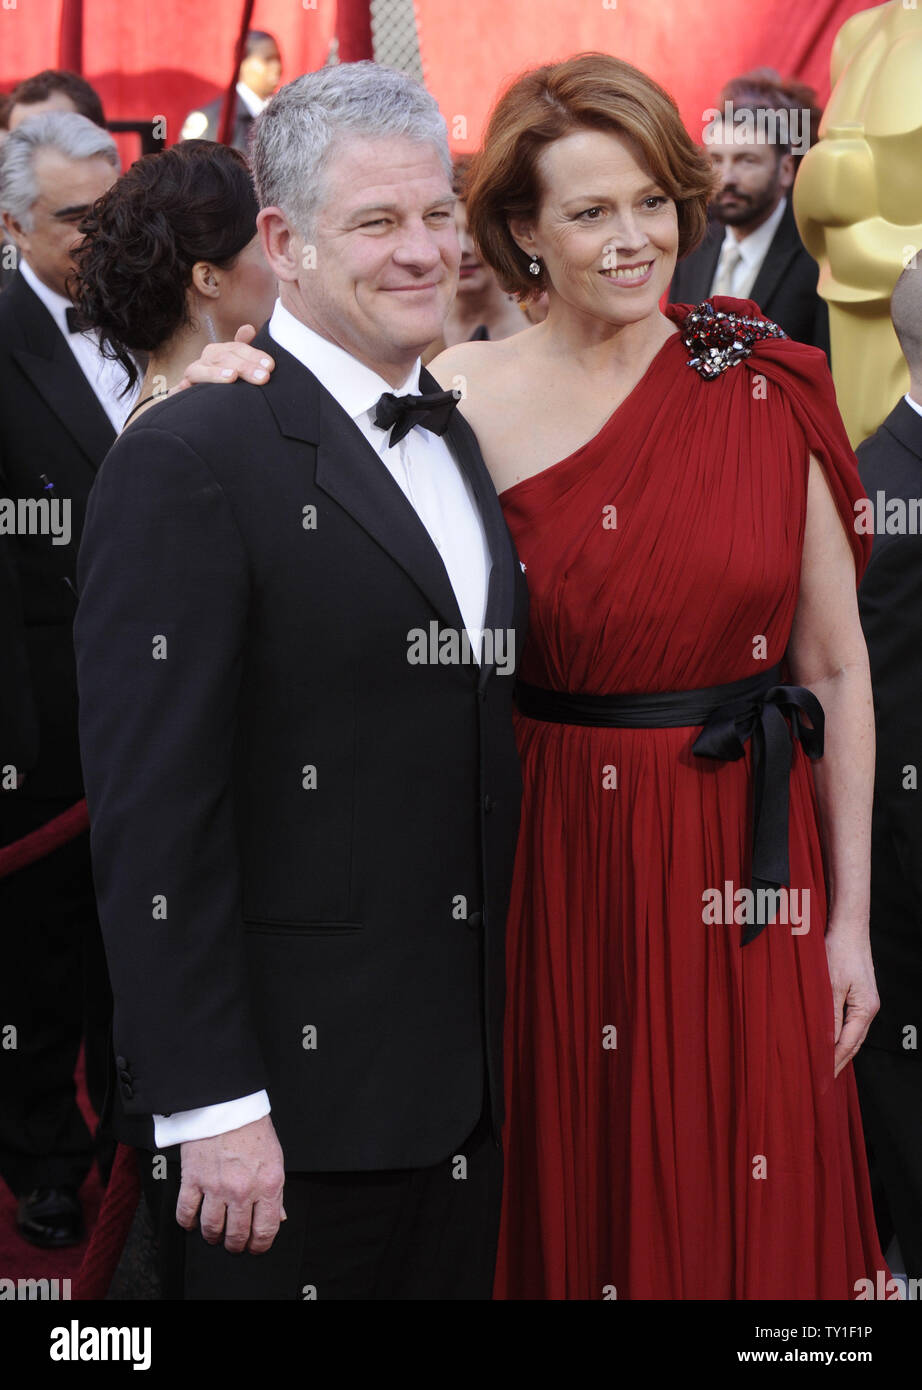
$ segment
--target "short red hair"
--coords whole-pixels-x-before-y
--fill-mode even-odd
[[[548,288],[545,267],[538,277],[529,273],[528,258],[513,240],[507,223],[510,218],[535,219],[543,196],[538,170],[539,155],[546,146],[580,128],[627,136],[636,142],[653,177],[676,204],[679,236],[678,253],[680,259],[701,241],[707,226],[707,207],[716,181],[708,155],[690,139],[673,99],[654,81],[628,63],[603,53],[585,53],[563,62],[543,66],[521,75],[498,101],[491,115],[481,151],[475,156],[463,185],[469,228],[484,260],[492,267],[504,289],[523,300]]]

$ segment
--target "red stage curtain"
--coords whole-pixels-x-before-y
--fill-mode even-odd
[[[522,70],[589,50],[605,51],[632,63],[658,81],[675,98],[690,134],[700,140],[703,111],[714,104],[724,81],[756,66],[773,66],[785,77],[806,81],[817,89],[822,105],[829,96],[829,55],[838,28],[852,13],[873,7],[865,0],[650,0],[486,0],[468,0],[463,4],[446,4],[444,0],[415,0],[423,70],[427,85],[436,95],[447,121],[454,149],[465,151],[476,149],[491,105],[508,82]]]
[[[241,0],[220,0],[217,4],[199,5],[180,0],[83,0],[83,75],[99,90],[109,119],[150,119],[160,114],[166,118],[167,143],[176,142],[186,112],[221,95],[228,82],[242,10]],[[251,26],[276,35],[283,58],[283,81],[324,64],[337,21],[337,0],[256,0]],[[0,89],[7,91],[16,81],[43,68],[59,66],[58,48],[62,0],[17,0],[15,9],[7,9],[0,0]],[[136,139],[119,137],[123,160],[129,162],[139,153]]]

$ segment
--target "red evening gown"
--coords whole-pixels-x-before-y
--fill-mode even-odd
[[[789,824],[791,888],[810,890],[809,931],[774,922],[744,947],[741,925],[704,925],[701,895],[708,888],[751,883],[750,746],[740,762],[715,762],[689,753],[698,729],[595,728],[516,717],[525,797],[508,925],[506,1182],[495,1297],[506,1299],[855,1299],[857,1281],[885,1268],[875,1229],[852,1066],[833,1079],[833,1005],[824,947],[826,900],[812,767],[800,743],[794,745]],[[527,573],[531,622],[519,674],[530,685],[578,693],[663,692],[718,685],[753,676],[784,659],[797,602],[810,452],[822,463],[861,573],[871,538],[855,535],[853,501],[863,494],[822,352],[786,339],[765,338],[743,361],[710,380],[686,363],[691,355],[678,331],[662,346],[642,379],[594,438],[567,458],[502,493],[501,503]],[[715,308],[763,318],[754,302],[717,298]],[[670,305],[666,315],[681,329],[690,306]]]

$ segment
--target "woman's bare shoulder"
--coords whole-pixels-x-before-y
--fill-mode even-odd
[[[453,389],[460,385],[458,378],[463,378],[464,384],[480,387],[498,383],[515,361],[521,358],[524,345],[520,340],[529,336],[526,330],[507,339],[466,341],[449,347],[427,364],[427,369],[444,389]]]

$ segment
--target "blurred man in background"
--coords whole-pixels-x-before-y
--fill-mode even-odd
[[[244,55],[238,74],[231,145],[244,153],[248,153],[254,119],[267,105],[269,99],[280,83],[282,71],[281,55],[274,36],[262,31],[250,31],[247,36]],[[218,139],[224,98],[223,94],[206,105],[189,113],[182,127],[180,139]]]

